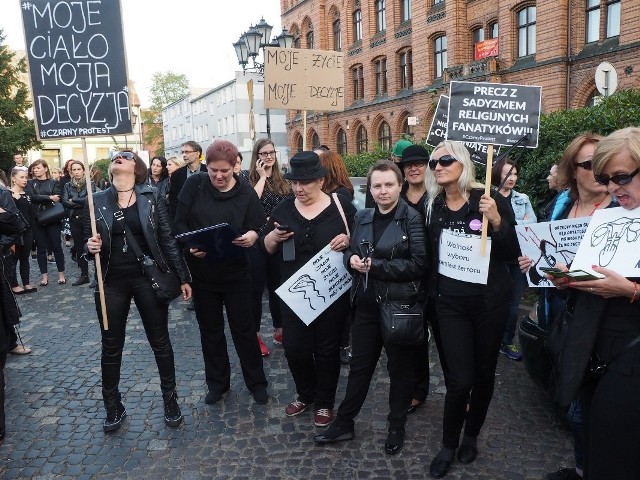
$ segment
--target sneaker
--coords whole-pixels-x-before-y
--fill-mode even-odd
[[[509,344],[507,345],[503,345],[500,349],[500,353],[505,355],[512,360],[517,361],[522,360],[522,354],[519,347],[514,344]]]
[[[261,334],[257,334],[257,338],[261,353],[262,356],[268,356],[270,353],[268,348],[262,339],[260,335]]]
[[[103,423],[103,432],[110,432],[119,429],[123,421],[126,416],[126,410],[124,406],[120,401],[114,409],[107,410],[107,417]]]
[[[334,415],[332,409],[326,409],[318,409],[315,411],[314,422],[315,427],[326,427],[330,424],[333,419]]]
[[[283,339],[283,337],[282,328],[276,328],[274,331],[273,336],[274,344],[278,345],[282,345]]]
[[[163,395],[164,405],[164,419],[167,426],[172,427],[177,427],[182,423],[183,419],[179,406],[177,402],[177,393],[174,391]]]
[[[286,407],[285,411],[285,415],[289,417],[297,416],[305,411],[310,407],[311,403],[306,404],[297,400],[295,400]]]
[[[546,475],[545,480],[582,480],[582,477],[576,472],[575,468],[562,468],[554,472],[550,473]]]

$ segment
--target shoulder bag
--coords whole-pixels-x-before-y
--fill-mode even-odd
[[[413,346],[422,345],[424,338],[424,328],[423,311],[419,302],[412,303],[401,301],[391,301],[384,299],[379,304],[381,333],[384,344]]]
[[[37,222],[42,226],[47,226],[62,221],[65,215],[65,210],[63,205],[59,202],[53,202],[51,206],[46,207],[39,210],[36,217]]]

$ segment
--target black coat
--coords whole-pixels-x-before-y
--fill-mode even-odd
[[[79,210],[84,208],[84,206],[87,202],[87,192],[86,183],[84,184],[82,189],[79,191],[73,186],[71,182],[67,182],[64,186],[63,189],[61,201],[65,208],[70,211],[75,210],[79,211],[75,213],[83,213]],[[96,193],[97,189],[93,182],[91,182],[92,192]]]
[[[386,228],[371,254],[371,266],[368,280],[373,286],[376,297],[390,300],[421,301],[424,295],[423,280],[427,267],[427,259],[424,217],[400,198],[393,221],[392,220]],[[366,248],[361,242],[366,241],[370,242],[374,240],[373,224],[375,211],[372,207],[356,212],[350,245],[344,252],[344,265],[354,275],[351,291],[351,300],[353,304],[360,282],[364,282],[364,275],[351,269],[350,258],[355,254],[361,257],[366,255]]]
[[[191,283],[191,276],[181,251],[171,232],[165,200],[157,197],[157,189],[143,184],[136,184],[135,189],[139,216],[146,242],[154,259],[160,268],[166,272],[171,268],[176,274],[182,283]],[[111,232],[113,228],[114,214],[118,209],[116,190],[112,187],[104,191],[97,192],[93,198],[97,232],[101,235],[102,243],[101,254],[103,279],[107,277],[111,248]],[[87,204],[85,208],[84,221],[84,233],[85,241],[91,236],[91,230],[90,217]],[[93,257],[87,253],[85,242],[84,252],[88,258]]]
[[[187,173],[188,165],[185,165],[178,169],[171,175],[169,183],[168,199],[167,199],[170,221],[174,221],[178,203],[178,196],[187,179]],[[207,166],[201,163],[200,166],[200,172],[207,172]]]

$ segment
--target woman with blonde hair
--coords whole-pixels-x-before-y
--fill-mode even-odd
[[[174,156],[172,157],[171,157],[166,160],[167,164],[166,167],[168,172],[169,178],[173,173],[174,171],[184,166],[184,162],[181,158]]]

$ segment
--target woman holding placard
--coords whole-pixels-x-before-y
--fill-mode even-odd
[[[594,266],[593,270],[605,277],[601,279],[577,282],[567,278],[549,279],[559,288],[569,287],[574,304],[573,317],[576,322],[570,323],[560,359],[557,397],[561,405],[571,401],[578,393],[584,410],[585,428],[585,480],[635,480],[640,478],[640,459],[638,452],[640,433],[637,427],[640,420],[640,299],[639,278],[628,278],[610,269]],[[621,217],[637,217],[640,198],[640,128],[626,128],[617,131],[600,141],[593,154],[591,165],[595,181],[607,187],[607,193],[617,200],[620,206],[633,213],[622,212]],[[629,232],[622,241],[638,242],[638,236]],[[585,370],[592,372],[585,377]]]
[[[426,180],[428,194],[427,209],[427,226],[432,268],[429,274],[428,294],[436,303],[436,317],[432,322],[447,387],[444,407],[443,430],[443,446],[430,465],[430,473],[433,478],[440,478],[446,475],[453,461],[456,447],[460,463],[473,463],[477,454],[477,438],[485,419],[493,394],[498,353],[508,311],[508,300],[511,289],[511,280],[504,262],[516,259],[519,253],[514,227],[515,219],[506,199],[500,195],[491,196],[484,194],[484,186],[475,181],[475,169],[467,150],[461,142],[444,141],[431,154]],[[480,252],[480,236],[484,215],[488,221],[488,240],[484,257]],[[460,445],[460,434],[464,425],[464,436]]]

